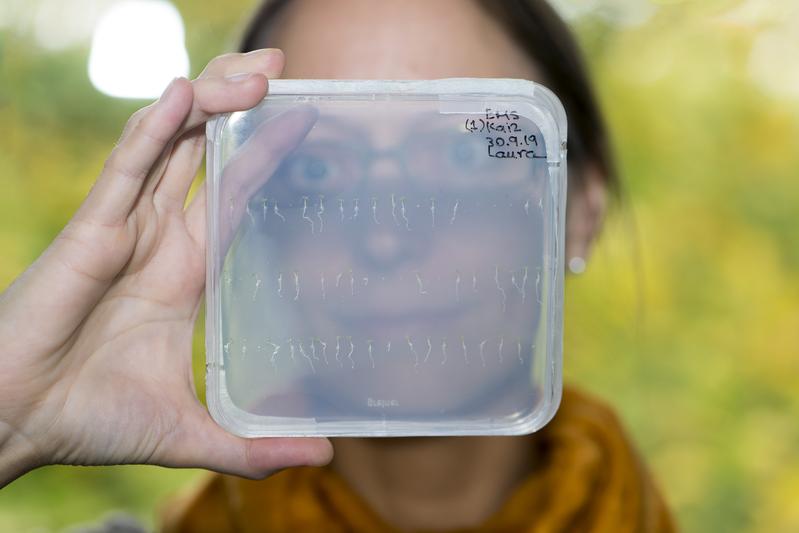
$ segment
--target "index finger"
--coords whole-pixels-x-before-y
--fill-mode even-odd
[[[261,74],[269,78],[277,77],[282,72],[285,62],[284,55],[280,49],[271,48],[258,50],[244,54],[234,53],[218,56],[211,61],[196,79],[192,81],[195,92],[200,97],[195,99],[185,124],[177,134],[180,135],[207,121],[212,115],[224,111],[209,106],[208,99],[202,97],[204,92],[210,95],[218,91],[223,79],[250,74]],[[126,126],[120,138],[120,144],[124,141],[146,115],[151,106],[147,106],[135,114]],[[266,85],[260,91],[260,99],[266,94]]]

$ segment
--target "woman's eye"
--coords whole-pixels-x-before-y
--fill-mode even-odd
[[[460,166],[471,166],[475,164],[477,159],[477,154],[473,143],[465,140],[459,140],[452,143],[450,150],[450,157],[452,162]]]
[[[459,138],[450,143],[448,152],[450,164],[460,170],[467,171],[477,169],[483,163],[484,149],[480,144],[473,139],[469,138]]]
[[[290,178],[313,182],[318,182],[330,177],[333,171],[332,166],[328,161],[319,157],[310,155],[298,156],[292,163],[289,173]]]
[[[358,178],[359,162],[357,155],[352,149],[342,143],[309,143],[291,154],[282,164],[273,178],[268,183],[267,196],[282,197],[286,203],[293,203],[303,196],[321,195],[330,196],[350,188]]]

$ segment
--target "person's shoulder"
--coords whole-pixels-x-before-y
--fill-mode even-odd
[[[607,402],[588,392],[573,386],[566,386],[564,390],[559,410],[551,422],[541,430],[539,440],[547,451],[548,457],[544,470],[552,486],[557,486],[560,492],[581,495],[576,501],[569,502],[573,510],[580,509],[579,515],[607,524],[614,524],[614,531],[670,532],[676,529],[664,500],[650,472],[615,410]],[[582,524],[590,531],[595,522]]]
[[[635,448],[632,440],[620,417],[610,404],[591,393],[574,386],[565,386],[560,406],[552,421],[542,431],[542,437],[556,454],[575,454],[583,458],[589,464],[594,464],[597,469],[605,470],[613,465],[625,465],[625,469],[631,468],[638,470],[642,460]]]
[[[606,401],[595,395],[581,388],[571,385],[564,386],[560,407],[554,421],[566,418],[572,421],[581,421],[587,423],[598,423],[610,430],[624,432],[623,424],[615,409]]]
[[[330,482],[330,470],[324,467],[299,466],[284,469],[269,476],[265,479],[248,479],[224,474],[210,474],[204,481],[182,496],[171,499],[161,511],[161,532],[166,533],[224,533],[244,530],[251,531],[292,531],[297,514],[309,525],[309,530],[318,530],[324,519],[323,509],[325,502],[319,501],[318,495]]]

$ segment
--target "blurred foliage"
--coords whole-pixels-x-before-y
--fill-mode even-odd
[[[620,412],[686,531],[762,532],[799,531],[799,275],[799,246],[795,221],[799,204],[799,43],[799,7],[794,0],[631,1],[627,0],[558,1],[570,16],[588,56],[611,126],[625,185],[625,198],[610,217],[586,273],[567,282],[565,367],[567,379],[599,394]],[[129,114],[146,102],[116,100],[98,94],[86,76],[87,41],[53,51],[35,43],[33,25],[51,0],[25,3],[31,15],[14,21],[14,0],[0,12],[0,287],[5,287],[46,247],[87,193]],[[0,493],[0,531],[56,531],[77,524],[94,522],[113,509],[130,513],[150,525],[167,495],[204,475],[199,472],[132,466],[104,468],[48,467],[20,479]],[[187,27],[187,43],[195,76],[212,56],[231,48],[253,1],[200,2],[176,1]],[[202,327],[198,328],[195,345],[197,381],[202,384]]]

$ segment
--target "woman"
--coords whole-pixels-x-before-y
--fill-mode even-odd
[[[492,531],[672,531],[669,515],[651,481],[609,409],[590,398],[567,387],[559,414],[540,432],[528,437],[494,438],[334,439],[334,459],[328,467],[291,469],[261,482],[215,475],[196,495],[167,511],[167,531],[279,531],[314,530],[340,531],[447,530]],[[282,49],[288,59],[282,75],[291,78],[388,79],[425,79],[449,77],[509,77],[533,79],[548,85],[563,101],[570,119],[570,192],[567,229],[567,257],[574,268],[579,268],[599,228],[606,190],[617,187],[603,123],[575,46],[564,24],[544,2],[516,0],[496,2],[484,1],[396,2],[283,0],[264,3],[249,27],[241,46],[242,53],[269,46]]]
[[[542,81],[562,97],[570,116],[570,190],[566,256],[578,267],[599,228],[607,190],[613,188],[614,176],[601,121],[568,31],[542,1],[499,2],[406,0],[317,2],[294,0],[265,6],[244,41],[251,53],[225,55],[212,61],[197,80],[175,79],[156,103],[134,114],[86,201],[47,251],[0,296],[0,359],[0,485],[40,465],[146,463],[177,467],[200,467],[257,480],[286,468],[263,482],[223,476],[212,477],[194,497],[168,509],[167,531],[362,531],[399,530],[668,531],[673,528],[659,494],[609,409],[568,388],[557,417],[539,433],[522,438],[336,439],[334,461],[326,468],[311,468],[330,462],[333,449],[326,439],[241,439],[219,428],[194,396],[190,361],[192,333],[205,282],[205,194],[201,191],[185,210],[184,201],[203,156],[204,122],[213,114],[248,109],[265,97],[268,78],[438,78],[454,76],[518,77]]]

